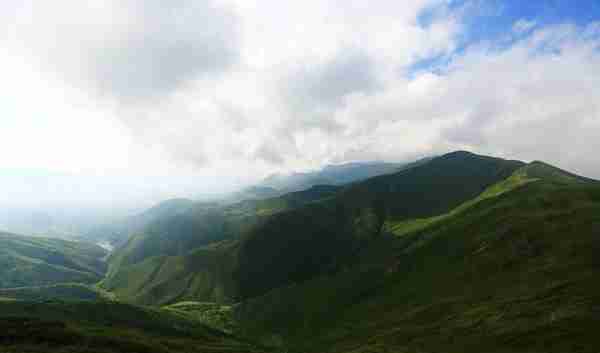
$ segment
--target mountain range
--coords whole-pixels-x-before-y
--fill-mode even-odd
[[[233,351],[314,352],[595,352],[600,340],[594,331],[599,321],[600,286],[594,281],[600,270],[600,183],[539,161],[527,163],[459,151],[402,165],[381,163],[354,164],[326,168],[316,173],[269,177],[252,191],[263,195],[220,202],[168,201],[122,223],[115,251],[107,258],[106,268],[96,264],[105,251],[80,244],[76,252],[69,242],[60,247],[40,241],[34,246],[71,256],[75,265],[90,271],[92,278],[13,283],[26,288],[0,290],[4,308],[0,315],[40,320],[24,313],[23,300],[38,302],[35,310],[45,313],[44,319],[67,323],[58,329],[67,341],[79,331],[90,341],[97,331],[118,335],[110,326],[113,321],[132,334],[113,351],[143,350],[140,341],[157,342],[156,351],[186,352],[187,343],[206,348],[209,341]],[[23,253],[21,243],[32,239],[7,234],[12,249],[3,257],[21,260],[23,256],[55,266],[44,253]],[[111,307],[115,317],[94,313]],[[63,300],[47,308],[40,300]],[[56,312],[78,312],[61,320]],[[57,346],[65,352],[73,346],[63,342]],[[14,339],[15,347],[30,343]],[[50,337],[39,339],[45,345]],[[35,268],[22,264],[19,269]]]

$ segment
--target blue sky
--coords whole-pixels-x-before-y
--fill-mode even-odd
[[[600,1],[594,0],[532,0],[528,1],[516,0],[490,0],[480,1],[471,6],[480,7],[479,13],[473,11],[473,15],[465,18],[468,29],[468,41],[473,42],[484,40],[493,40],[501,37],[511,30],[514,23],[522,19],[534,21],[539,27],[562,23],[571,23],[583,26],[600,19]],[[456,8],[472,2],[474,1],[455,1],[452,6]]]
[[[514,32],[515,24],[521,21],[528,24],[527,28],[520,34],[525,35],[536,29],[562,24],[573,24],[582,28],[600,19],[600,0],[532,0],[528,1],[516,0],[458,0],[450,2],[449,6],[450,10],[462,13],[461,20],[464,27],[458,46],[449,56],[447,53],[423,59],[416,62],[408,69],[409,76],[422,71],[430,71],[437,72],[449,62],[451,56],[462,53],[468,47],[482,43],[488,43],[507,48],[514,40],[518,39],[519,35],[509,36]],[[438,8],[428,8],[421,12],[418,19],[421,26],[426,27],[436,20],[439,15]]]

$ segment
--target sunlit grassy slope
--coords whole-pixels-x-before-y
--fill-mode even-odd
[[[80,242],[74,242],[48,238],[28,237],[6,233],[0,233],[0,288],[48,285],[52,284],[70,282],[95,283],[101,279],[106,269],[106,265],[102,258],[106,255],[106,251],[96,245]]]
[[[600,273],[600,186],[595,182],[566,173],[545,164],[535,162],[518,170],[509,178],[489,188],[477,198],[440,217],[403,230],[400,236],[389,234],[380,245],[373,244],[363,250],[374,261],[360,263],[342,272],[327,275],[272,291],[263,296],[246,301],[236,307],[235,316],[244,333],[284,347],[293,352],[596,352],[600,344],[600,337],[595,333],[599,319],[600,288],[596,279]]]

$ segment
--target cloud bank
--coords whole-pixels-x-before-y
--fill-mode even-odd
[[[12,132],[1,142],[0,163],[13,168],[40,168],[81,173],[122,173],[129,174],[227,176],[232,180],[253,180],[273,171],[312,168],[325,164],[368,159],[403,160],[460,149],[529,160],[541,159],[600,179],[600,167],[594,152],[600,150],[600,23],[541,23],[529,17],[511,23],[504,36],[469,42],[470,21],[485,12],[485,1],[468,1],[459,6],[442,0],[378,1],[309,1],[297,2],[229,0],[172,1],[142,0],[90,2],[73,1],[53,2],[31,0],[0,5],[0,43],[5,49],[0,55],[1,90],[7,93],[0,106],[0,129]]]

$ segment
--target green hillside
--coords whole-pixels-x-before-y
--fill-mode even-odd
[[[257,200],[246,200],[233,205],[217,206],[213,204],[198,204],[186,211],[170,217],[161,218],[146,226],[142,232],[133,235],[125,246],[114,253],[111,257],[111,269],[102,284],[105,289],[112,291],[120,298],[142,304],[165,304],[182,300],[204,300],[224,302],[231,302],[237,295],[237,285],[232,277],[237,263],[237,251],[241,237],[273,215],[334,196],[341,188],[333,186],[316,186],[306,190],[287,194],[279,197]]]
[[[257,346],[201,324],[182,315],[164,310],[142,308],[124,304],[105,302],[51,302],[41,303],[0,301],[0,353],[44,353],[48,352],[69,353],[192,353],[196,352],[235,353],[265,352],[266,350]]]
[[[301,282],[325,273],[334,273],[354,264],[361,248],[382,234],[386,222],[439,215],[478,195],[487,187],[509,176],[524,163],[458,152],[420,163],[396,173],[373,178],[344,188],[318,187],[272,199],[248,201],[225,207],[196,207],[191,211],[154,223],[141,234],[133,236],[125,247],[118,251],[111,259],[111,270],[103,284],[104,288],[114,292],[123,299],[146,304],[167,304],[184,300],[214,301],[228,303],[261,295],[270,290],[293,283]]]
[[[458,152],[439,157],[397,173],[376,177],[350,186],[331,199],[275,215],[253,230],[240,244],[238,252],[239,265],[234,275],[239,287],[239,298],[249,298],[263,294],[275,288],[304,281],[320,274],[336,272],[354,264],[361,249],[383,233],[385,223],[391,220],[398,220],[439,215],[478,195],[487,187],[509,176],[524,163],[476,155],[465,152]]]
[[[483,156],[461,151],[420,162],[396,172],[344,186],[320,186],[271,198],[248,200],[232,204],[199,203],[156,218],[141,228],[110,257],[110,269],[100,286],[61,283],[0,290],[0,322],[6,333],[0,336],[0,352],[42,352],[42,346],[58,352],[256,352],[266,350],[247,342],[259,342],[277,352],[302,353],[474,352],[513,353],[596,352],[600,339],[594,332],[599,319],[600,287],[594,279],[600,274],[600,183],[540,162],[525,163]],[[63,252],[84,266],[92,249],[83,244],[62,243]],[[35,246],[47,249],[53,241],[41,239]],[[121,300],[155,307],[142,308],[117,302]]]
[[[92,283],[99,282],[106,270],[106,264],[103,260],[107,251],[96,245],[80,242],[74,242],[57,239],[21,236],[7,233],[0,233],[0,288],[22,287],[29,286],[39,286],[70,282]]]
[[[235,316],[246,335],[259,336],[266,342],[282,345],[292,352],[581,352],[595,352],[600,343],[595,327],[598,321],[597,305],[600,301],[600,288],[595,279],[600,273],[597,253],[600,249],[600,185],[546,165],[533,163],[518,170],[509,178],[487,189],[483,195],[460,206],[452,212],[399,235],[389,233],[379,246],[374,244],[362,251],[378,261],[363,262],[350,269],[272,291],[263,296],[246,301],[236,307]]]

